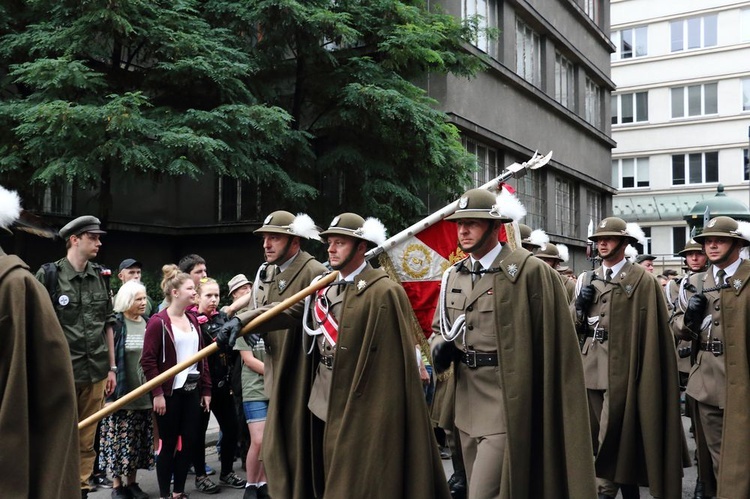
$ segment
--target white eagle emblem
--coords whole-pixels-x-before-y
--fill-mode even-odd
[[[465,197],[461,197],[458,204],[459,208],[462,209],[466,208],[468,204],[468,197],[464,196]]]
[[[356,285],[358,290],[360,291],[365,288],[367,284],[365,280],[359,280]]]
[[[733,286],[735,290],[739,290],[742,286],[743,282],[739,279],[734,279],[732,283]]]
[[[332,227],[333,227],[337,226],[340,220],[340,216],[336,216],[332,221],[330,225]]]
[[[263,223],[263,225],[268,225],[271,221],[273,217],[273,215],[268,215],[265,219]]]
[[[716,219],[713,219],[708,222],[707,227],[712,228],[716,223]]]
[[[507,271],[510,276],[513,277],[517,274],[518,270],[518,266],[514,263],[511,264],[507,266]]]
[[[287,284],[285,280],[281,279],[283,280],[279,280],[278,283],[279,290],[283,292]]]
[[[607,220],[605,219],[600,222],[599,227],[602,228],[606,227],[607,224]]]

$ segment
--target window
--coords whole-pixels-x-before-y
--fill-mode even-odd
[[[219,200],[218,213],[220,222],[247,220],[254,220],[258,219],[261,207],[260,204],[261,195],[258,186],[254,183],[230,177],[220,177],[219,182]]]
[[[615,52],[612,56],[612,60],[620,60],[646,56],[648,55],[648,40],[647,35],[648,31],[646,26],[631,28],[613,32],[611,37],[612,41],[616,48]]]
[[[638,252],[638,254],[651,254],[651,227],[641,227],[642,231],[643,230],[646,241],[645,246],[638,243],[632,245]]]
[[[672,185],[678,185],[712,183],[718,182],[718,152],[713,152],[682,154],[672,156]]]
[[[684,249],[687,241],[687,227],[682,226],[672,227],[672,250],[675,255]]]
[[[547,194],[546,178],[543,169],[531,170],[525,175],[516,181],[515,187],[517,196],[527,210],[527,214],[524,220],[526,224],[532,227],[547,227],[547,208],[546,204]]]
[[[586,220],[591,220],[597,223],[604,218],[603,215],[604,210],[603,209],[602,196],[600,192],[589,189],[586,189],[587,201],[587,216]]]
[[[73,183],[60,180],[55,180],[50,184],[37,186],[32,189],[33,202],[37,210],[45,214],[68,215],[72,215],[73,195]]]
[[[750,154],[749,149],[745,148],[747,149],[743,149],[743,155],[742,153],[743,161],[743,165],[744,177],[743,177],[745,181],[750,181]]]
[[[673,52],[716,46],[717,42],[717,14],[702,17],[698,17],[680,20],[671,22],[670,26],[671,30],[671,51]]]
[[[591,79],[587,77],[586,82],[585,109],[585,119],[597,128],[601,128],[601,107],[602,91],[600,87],[594,83]]]
[[[594,21],[594,23],[598,25],[600,21],[601,4],[601,0],[582,0],[582,6],[584,11],[588,17]]]
[[[462,0],[462,19],[468,19],[476,17],[478,30],[477,38],[471,41],[476,47],[488,54],[495,55],[494,44],[487,36],[487,29],[497,25],[494,15],[494,0]]]
[[[621,189],[641,187],[649,187],[649,157],[641,158],[625,158],[612,161],[613,171],[613,178],[614,186]]]
[[[498,174],[498,151],[484,144],[475,141],[467,138],[464,141],[464,145],[468,153],[472,154],[476,157],[477,169],[474,174],[474,187],[478,187],[495,178]]]
[[[578,214],[577,191],[575,183],[573,181],[560,177],[556,177],[555,190],[555,205],[556,211],[555,228],[555,232],[561,235],[571,237],[577,237],[578,221]]]
[[[741,12],[741,41],[745,42],[750,41],[750,9],[743,9]]]
[[[570,61],[559,53],[556,53],[555,66],[555,99],[564,106],[569,109],[574,109],[575,99],[574,66]]]
[[[611,124],[624,124],[636,122],[644,122],[648,121],[648,92],[636,92],[638,93],[621,94],[612,96],[612,113]]]
[[[711,84],[696,85],[684,87],[671,88],[671,96],[672,118],[679,118],[687,116],[698,116],[718,113],[717,83],[709,83]]]
[[[518,19],[516,34],[516,70],[518,74],[526,80],[535,85],[540,87],[541,81],[541,43],[540,36],[524,23]]]
[[[750,111],[750,78],[742,79],[742,107],[743,111]]]

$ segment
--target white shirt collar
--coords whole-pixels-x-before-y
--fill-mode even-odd
[[[735,262],[723,269],[726,273],[726,277],[727,283],[729,278],[731,278],[738,269],[743,259],[739,258]],[[716,265],[712,266],[713,272],[714,282],[718,281],[717,280],[717,274],[720,269]],[[716,283],[719,284],[724,284],[722,283]]]
[[[280,273],[284,271],[289,267],[299,254],[299,250],[297,253],[282,264],[278,266],[278,272]]]
[[[602,263],[603,276],[602,277],[606,276],[606,270],[612,268],[612,278],[614,279],[620,272],[627,262],[627,261],[624,257],[621,261],[611,267],[609,267]]]
[[[364,261],[360,266],[351,273],[350,274],[345,276],[341,273],[339,281],[342,281],[353,282],[356,276],[360,274],[365,268],[367,264],[367,261]]]
[[[483,269],[488,269],[492,268],[492,264],[500,253],[502,249],[502,244],[498,243],[495,247],[482,257],[479,261]],[[470,256],[470,260],[473,269],[473,263],[477,260],[472,256]]]

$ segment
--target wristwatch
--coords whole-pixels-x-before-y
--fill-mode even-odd
[[[118,369],[116,365],[112,366],[110,366],[110,372],[112,372],[116,374],[118,371]]]

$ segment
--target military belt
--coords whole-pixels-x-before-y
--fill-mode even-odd
[[[586,337],[590,337],[597,341],[601,343],[608,340],[608,330],[601,328],[596,328],[592,329],[589,329],[586,334]]]
[[[465,351],[461,357],[461,361],[469,367],[473,369],[478,367],[493,366],[498,366],[498,356],[497,352],[479,352],[472,350]]]
[[[714,356],[719,356],[724,353],[723,344],[721,340],[715,339],[709,342],[700,342],[700,350],[710,352],[714,354]]]
[[[333,363],[334,357],[332,356],[321,356],[320,361],[321,364],[330,370],[333,368]]]

